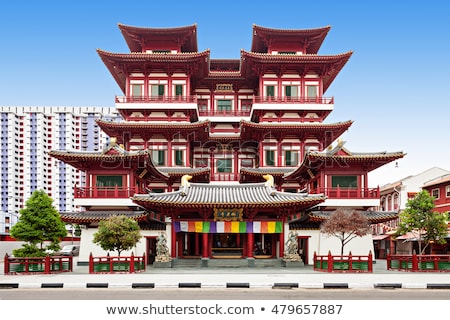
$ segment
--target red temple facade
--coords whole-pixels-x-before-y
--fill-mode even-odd
[[[124,94],[115,98],[117,108],[124,120],[115,122],[98,119],[97,123],[111,139],[110,145],[101,152],[52,151],[50,155],[85,172],[86,180],[75,188],[74,195],[83,212],[61,212],[63,220],[84,225],[80,254],[80,262],[97,249],[91,244],[92,234],[100,221],[111,215],[125,214],[139,221],[145,239],[138,248],[149,254],[149,264],[155,251],[155,239],[162,232],[166,233],[172,258],[209,260],[227,258],[257,260],[282,258],[288,233],[293,231],[297,234],[301,256],[307,264],[315,253],[328,252],[333,246],[326,247],[319,231],[320,224],[337,207],[354,208],[365,212],[371,222],[376,223],[396,219],[396,212],[373,211],[379,204],[379,189],[369,187],[368,172],[404,156],[404,152],[358,153],[348,151],[339,137],[352,126],[352,121],[326,123],[326,118],[334,110],[334,98],[325,96],[327,90],[351,56],[352,52],[333,55],[317,54],[331,27],[285,31],[253,25],[251,51],[241,50],[240,59],[211,59],[209,50],[197,51],[197,25],[174,28],[147,28],[118,25],[131,52],[117,53],[98,50],[99,55]],[[352,250],[361,250],[365,255],[372,247],[371,239]]]

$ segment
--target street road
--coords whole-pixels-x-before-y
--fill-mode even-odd
[[[79,289],[65,288],[38,288],[34,289],[0,289],[0,300],[450,300],[450,289],[306,289],[302,288],[284,289],[254,289],[232,288],[222,289],[186,288],[150,289],[146,288],[136,289],[110,288],[83,288]]]

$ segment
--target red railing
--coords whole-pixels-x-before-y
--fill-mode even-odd
[[[310,191],[311,194],[323,194],[329,198],[333,198],[338,199],[342,198],[349,199],[379,199],[380,195],[379,188],[342,188],[338,187],[334,188],[324,188],[320,187]]]
[[[239,179],[239,175],[234,173],[214,173],[212,174],[211,175],[211,181],[238,181]]]
[[[115,96],[115,102],[118,103],[174,103],[194,103],[198,100],[196,96],[184,96],[179,95],[175,96],[137,96],[139,97],[131,96]]]
[[[138,193],[146,193],[145,191],[140,189],[136,187],[75,187],[74,192],[74,197],[77,198],[129,198],[133,196]]]
[[[4,263],[4,274],[10,275],[15,274],[38,274],[36,273],[47,274],[56,273],[69,272],[73,271],[73,260],[72,256],[57,256],[35,257],[11,257],[5,254]]]
[[[225,110],[221,111],[217,110],[200,110],[199,113],[200,116],[227,116],[246,117],[250,116],[250,110],[244,110],[246,111],[240,110]]]
[[[332,272],[360,272],[373,273],[373,257],[371,251],[367,256],[357,255],[352,255],[352,254],[340,256],[334,256],[329,253],[326,255],[317,255],[314,252],[314,259],[313,257],[315,271]]]
[[[334,104],[334,98],[324,97],[286,97],[288,96],[280,97],[265,96],[263,97],[255,96],[253,100],[255,104],[256,103],[298,103],[321,104]]]
[[[415,272],[450,272],[450,255],[420,255],[415,254],[411,255],[387,255],[387,269],[390,270],[408,271]]]
[[[140,271],[145,271],[146,265],[145,253],[143,256],[133,256],[135,255],[121,257],[119,256],[114,256],[112,257],[108,255],[103,257],[94,257],[90,253],[89,260],[89,274],[104,273],[134,273]]]

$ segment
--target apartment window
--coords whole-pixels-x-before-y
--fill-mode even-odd
[[[267,85],[266,88],[266,96],[269,97],[274,97],[275,95],[275,86],[273,85]]]
[[[448,186],[446,186],[446,197],[450,197],[450,185]]]
[[[344,188],[357,188],[357,176],[347,176],[341,175],[343,176],[333,176],[331,177],[332,187],[335,188],[339,187]]]
[[[164,94],[164,85],[151,85],[151,96],[154,97],[163,96]]]
[[[220,111],[231,111],[232,109],[232,101],[230,100],[218,100],[217,103],[217,110]]]
[[[217,172],[222,173],[231,173],[232,171],[232,160],[230,159],[217,159],[216,163],[217,171]]]
[[[437,189],[432,189],[432,195],[436,200],[440,198],[440,192],[439,188],[435,188]]]
[[[275,166],[275,151],[273,150],[266,150],[265,153],[265,165],[268,166]]]
[[[285,166],[297,166],[298,164],[298,151],[286,150],[285,153]]]
[[[176,85],[175,86],[175,96],[182,96],[183,94],[183,85],[178,84]]]
[[[160,166],[164,165],[165,163],[165,150],[153,150],[152,153],[152,160],[155,165]]]
[[[134,97],[138,97],[142,96],[142,85],[140,84],[132,84],[131,86],[132,92],[132,96]]]
[[[184,154],[183,150],[175,150],[175,165],[180,166],[184,165]]]
[[[288,97],[298,97],[298,87],[296,86],[285,86],[285,96]]]
[[[98,175],[100,176],[96,176],[96,186],[99,187],[120,187],[124,184],[122,184],[123,178],[121,175]]]

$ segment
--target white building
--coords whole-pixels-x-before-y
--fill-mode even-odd
[[[83,185],[83,175],[72,167],[49,156],[48,152],[53,149],[68,150],[93,151],[100,150],[110,139],[98,127],[95,121],[98,117],[109,120],[118,120],[119,116],[115,108],[107,107],[49,107],[5,106],[0,108],[0,119],[1,123],[0,146],[1,171],[0,186],[0,235],[8,234],[11,227],[17,222],[19,211],[24,205],[35,189],[43,189],[54,201],[54,205],[60,212],[77,210],[73,195],[74,185]]]

